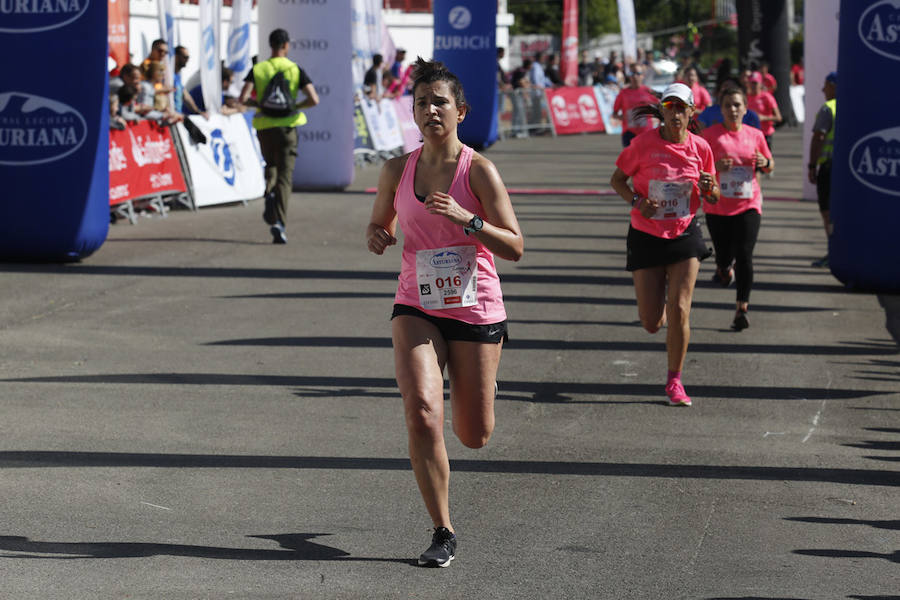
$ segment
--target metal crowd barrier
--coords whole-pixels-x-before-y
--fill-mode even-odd
[[[521,138],[543,134],[556,135],[551,118],[544,90],[539,88],[520,88],[508,91],[500,91],[498,95],[498,106],[499,110],[498,131],[501,138],[517,137]]]

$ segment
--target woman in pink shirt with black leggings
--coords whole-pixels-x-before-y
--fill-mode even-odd
[[[415,151],[387,162],[382,170],[366,238],[369,251],[379,255],[397,242],[395,235],[398,223],[404,234],[401,269],[392,318],[392,333],[396,378],[403,399],[412,467],[422,496],[434,526],[431,545],[418,559],[421,566],[447,567],[456,555],[457,540],[449,513],[449,462],[444,439],[444,367],[449,372],[453,430],[461,442],[472,449],[484,446],[493,432],[496,379],[503,341],[507,338],[507,322],[494,257],[517,261],[523,254],[524,240],[503,181],[494,164],[458,140],[457,127],[465,118],[468,108],[460,81],[441,64],[417,59],[413,89],[414,118],[425,144]]]

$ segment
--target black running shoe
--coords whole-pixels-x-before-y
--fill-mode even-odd
[[[435,529],[432,539],[431,546],[419,557],[418,562],[419,566],[436,567],[448,567],[451,561],[455,558],[457,543],[457,536],[444,527],[440,527]]]
[[[749,321],[746,315],[746,311],[739,311],[736,315],[732,324],[731,329],[735,331],[741,331],[749,327]]]
[[[270,227],[270,232],[273,237],[273,244],[287,244],[287,238],[285,228],[280,222],[278,222]]]

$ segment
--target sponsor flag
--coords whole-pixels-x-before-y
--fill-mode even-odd
[[[200,65],[200,78],[202,95],[206,110],[213,113],[219,112],[222,101],[222,90],[220,54],[220,0],[199,0]]]
[[[244,78],[251,68],[250,33],[252,6],[252,0],[234,0],[232,7],[232,16],[228,40],[226,64],[234,73],[233,85],[230,94],[237,97],[240,93]]]
[[[578,85],[578,0],[565,0],[562,25],[562,50],[561,75],[566,85],[573,86]]]
[[[114,60],[118,68],[122,66],[130,61],[128,48],[129,44],[129,2],[126,0],[108,0],[108,34],[109,54]]]
[[[623,58],[632,60],[636,59],[637,42],[636,31],[636,24],[634,10],[633,0],[617,0],[618,11],[623,43]]]
[[[376,53],[382,53],[382,33],[381,2],[377,0],[352,0],[352,28],[351,33],[353,49],[353,59],[352,63],[354,88],[362,87],[365,73],[372,63],[372,56]],[[383,55],[388,62],[387,55]]]

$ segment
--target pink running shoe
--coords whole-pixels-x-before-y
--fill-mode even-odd
[[[681,382],[679,379],[671,379],[666,386],[666,393],[668,397],[669,406],[692,406],[691,398],[687,395]]]

